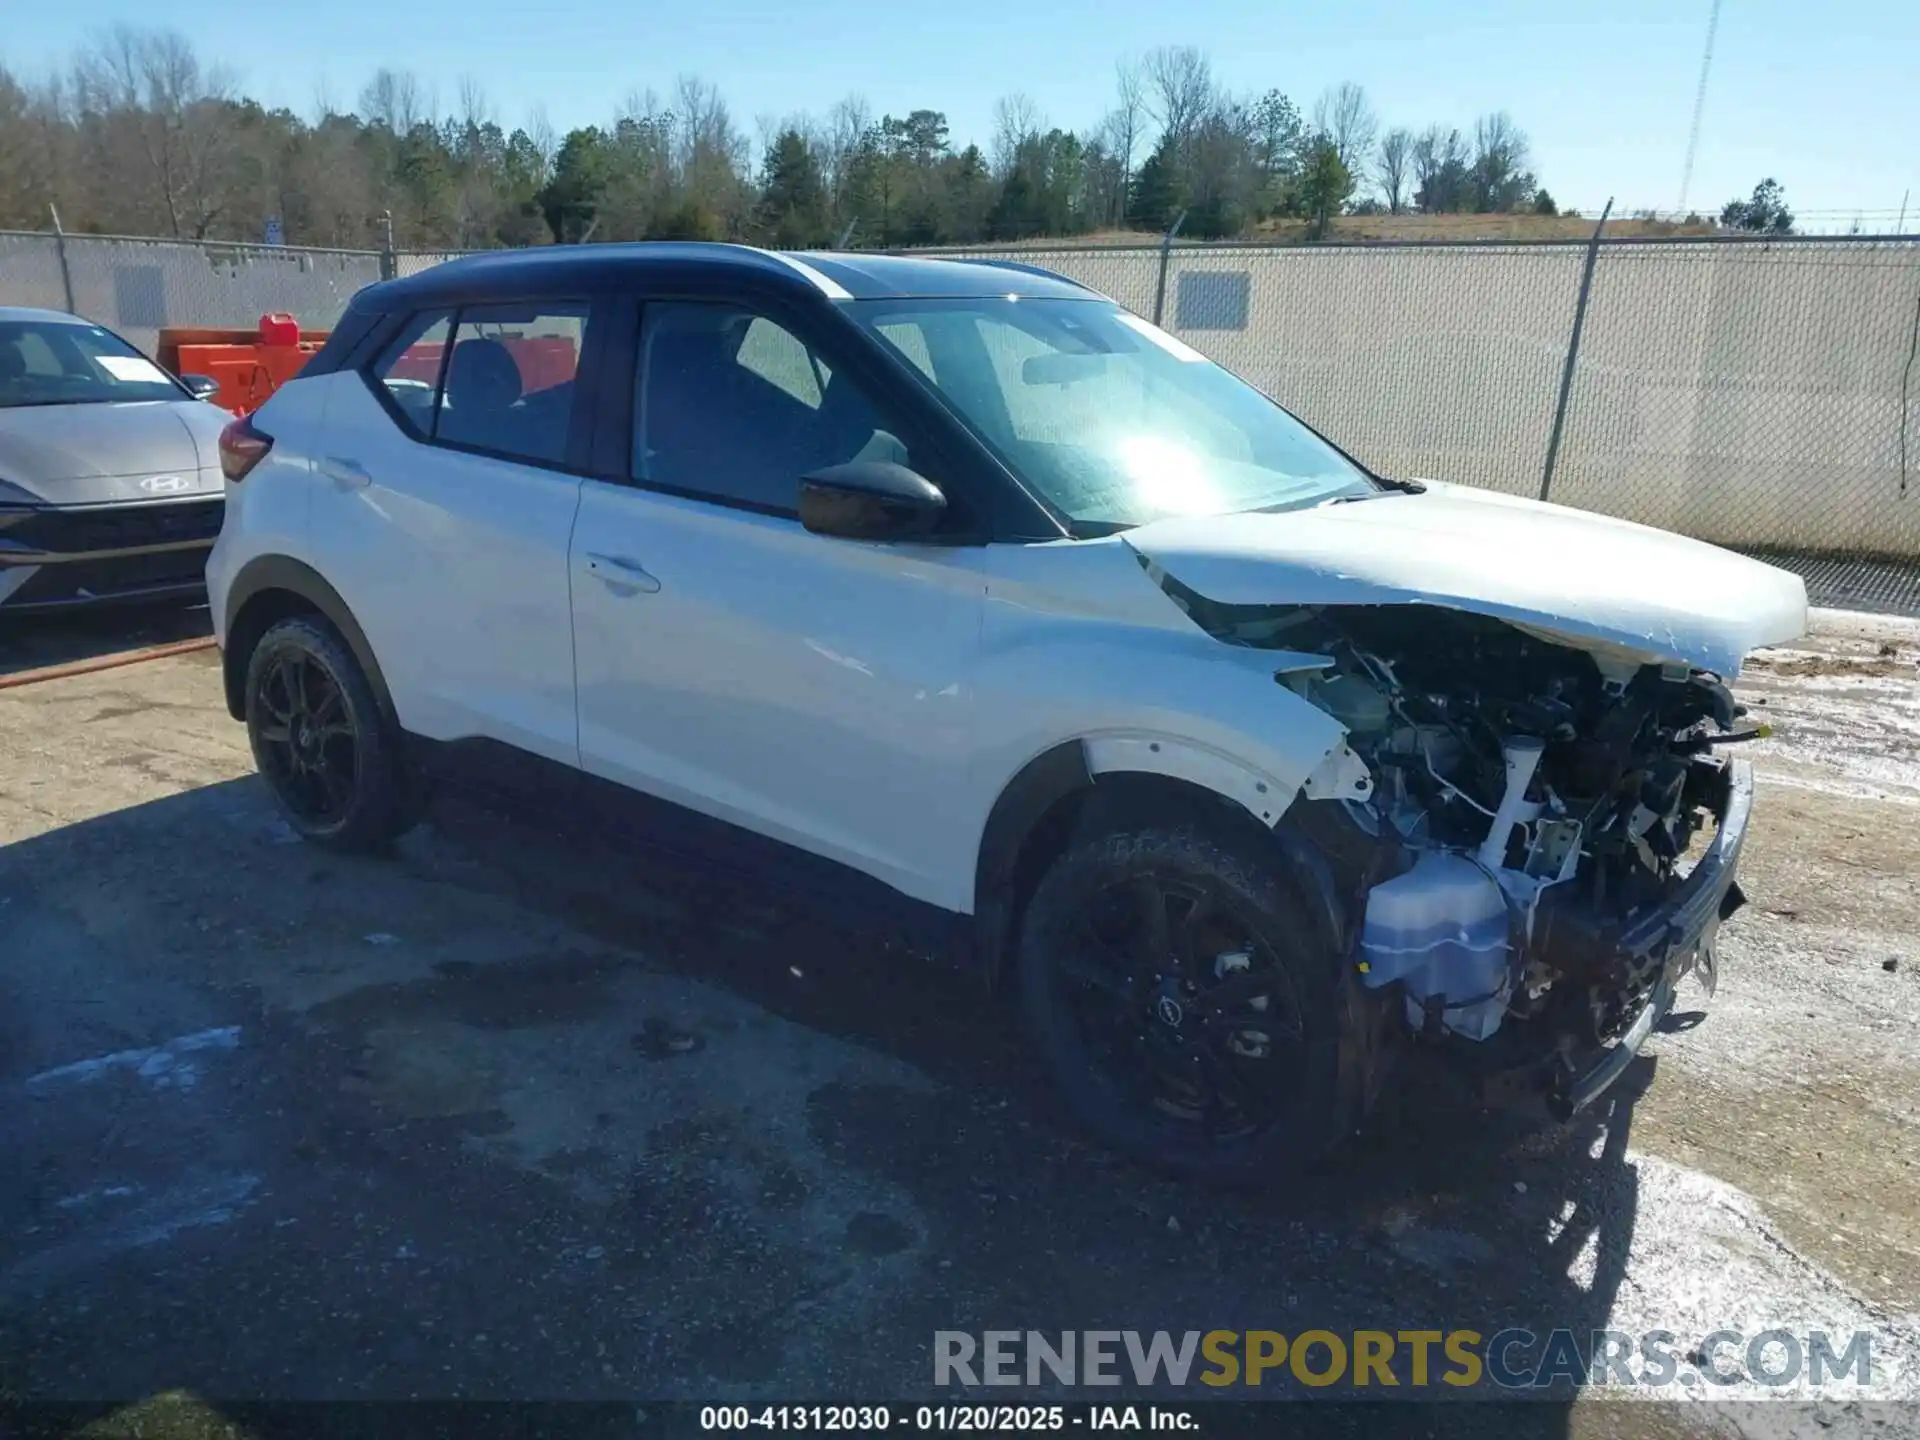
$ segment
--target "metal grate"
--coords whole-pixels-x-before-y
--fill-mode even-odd
[[[179,503],[35,510],[0,516],[0,548],[20,547],[61,554],[79,554],[156,545],[203,541],[210,544],[219,534],[224,514],[223,499]]]
[[[1786,552],[1742,547],[1744,553],[1800,575],[1806,583],[1811,606],[1852,610],[1920,618],[1920,567],[1909,561]]]

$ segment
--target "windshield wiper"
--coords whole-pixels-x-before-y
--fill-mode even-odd
[[[1322,504],[1335,505],[1389,498],[1396,495],[1414,495],[1425,493],[1427,487],[1418,481],[1404,480],[1390,480],[1383,477],[1373,477],[1383,488],[1362,493],[1336,496]]]

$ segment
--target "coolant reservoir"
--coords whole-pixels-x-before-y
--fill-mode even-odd
[[[1430,997],[1441,997],[1444,1029],[1478,1041],[1491,1036],[1502,1022],[1511,988],[1509,924],[1506,902],[1498,885],[1485,871],[1462,855],[1433,851],[1423,854],[1410,871],[1375,886],[1368,897],[1361,940],[1364,983],[1373,989],[1395,981],[1404,982],[1408,1024],[1422,1029]]]

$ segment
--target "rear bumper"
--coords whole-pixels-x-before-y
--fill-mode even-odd
[[[1656,1026],[1670,1012],[1679,980],[1698,966],[1710,984],[1713,976],[1713,951],[1718,925],[1744,902],[1735,877],[1751,814],[1754,781],[1750,763],[1733,759],[1720,767],[1711,799],[1717,825],[1712,842],[1691,871],[1663,903],[1646,914],[1632,917],[1611,943],[1617,952],[1659,977],[1639,1014],[1618,1041],[1558,1070],[1550,1084],[1549,1107],[1562,1118],[1569,1118],[1599,1098],[1626,1070]]]
[[[136,504],[0,509],[0,613],[59,611],[99,604],[193,595],[203,591],[206,556],[220,530],[224,509],[223,497]]]

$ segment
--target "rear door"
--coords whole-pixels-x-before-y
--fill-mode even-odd
[[[586,480],[572,546],[582,762],[587,771],[859,870],[912,897],[960,912],[971,909],[973,869],[962,826],[984,587],[981,548],[957,545],[861,543],[811,534],[797,520],[798,477],[806,471],[863,456],[924,465],[938,483],[940,466],[858,377],[831,362],[796,320],[721,301],[676,300],[647,305],[637,336],[621,336],[635,363],[631,444],[620,458],[625,478]]]
[[[403,726],[429,739],[498,741],[571,765],[578,765],[568,555],[581,484],[578,472],[589,425],[575,398],[595,312],[585,300],[550,299],[426,312],[411,317],[361,373],[340,375],[328,405],[309,522],[315,562],[361,623],[385,673]]]

